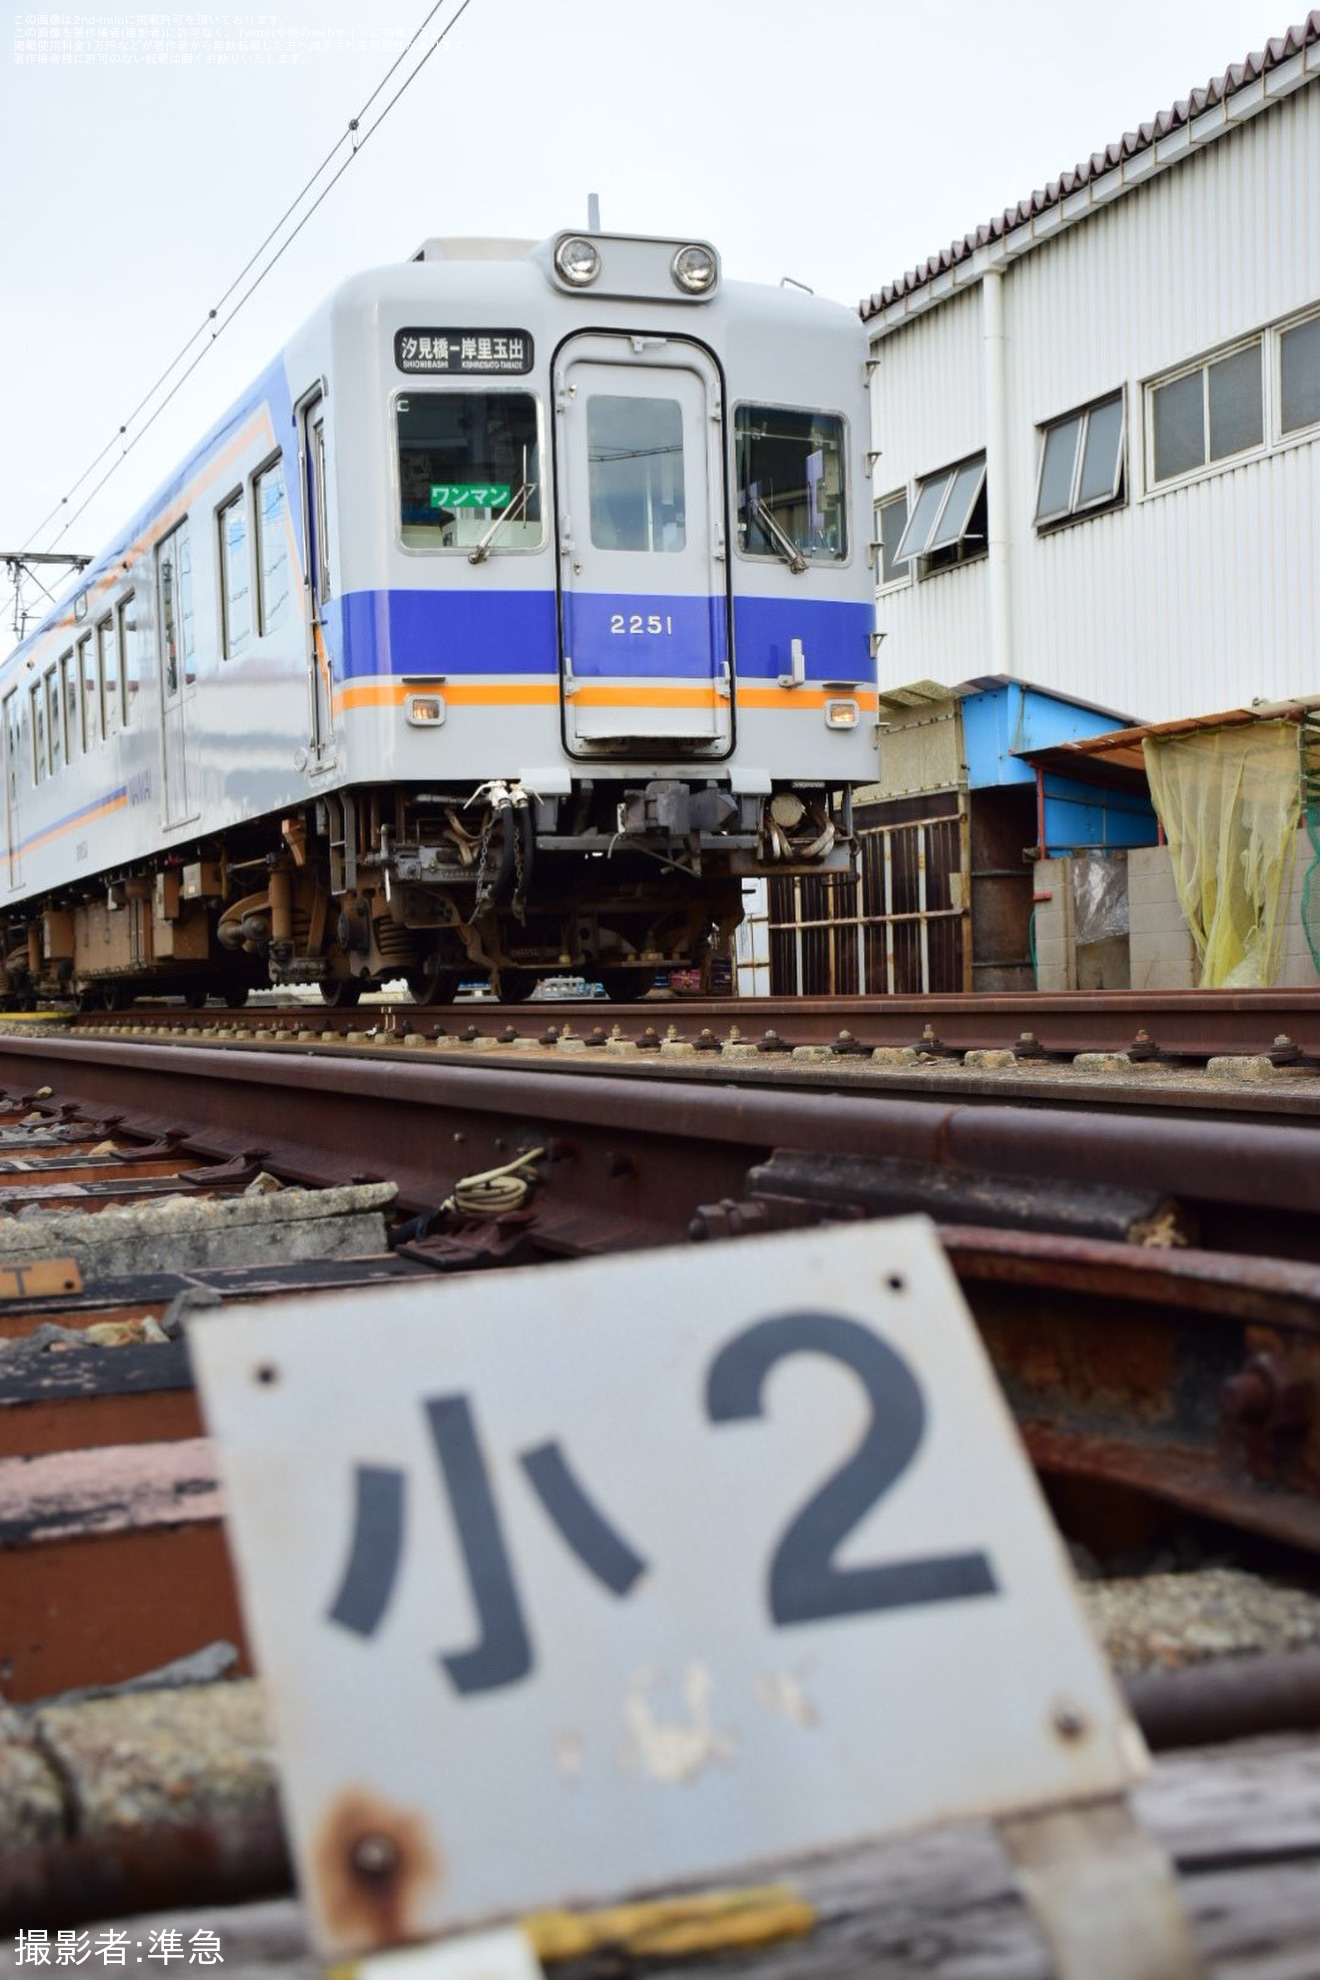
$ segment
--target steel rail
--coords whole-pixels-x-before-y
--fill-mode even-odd
[[[394,1181],[411,1228],[396,1230],[396,1258],[442,1271],[531,1263],[928,1206],[941,1222],[948,1251],[1038,1466],[1058,1478],[1126,1487],[1320,1553],[1320,1147],[1311,1128],[968,1105],[864,1093],[626,1081],[400,1055],[242,1052],[50,1036],[0,1039],[0,1079],[12,1089],[53,1089],[41,1106],[79,1110],[142,1136],[182,1135],[188,1149],[264,1165],[291,1182]],[[440,1210],[459,1182],[533,1148],[545,1150],[527,1206],[483,1223]],[[740,1272],[736,1246],[711,1252],[712,1298]]]
[[[683,1039],[695,1040],[704,1030],[721,1043],[733,1027],[753,1042],[772,1030],[788,1045],[833,1044],[843,1031],[865,1047],[929,1047],[960,1053],[973,1049],[1007,1049],[1059,1057],[1098,1051],[1198,1061],[1211,1056],[1280,1053],[1285,1062],[1314,1059],[1320,1067],[1320,990],[1298,990],[967,993],[841,997],[702,999],[681,996],[623,1006],[592,1000],[551,1000],[511,1006],[483,998],[443,1007],[367,1004],[341,1011],[306,1005],[253,1008],[221,1014],[142,1006],[114,1014],[86,1014],[73,1019],[74,1028],[131,1033],[135,1025],[168,1023],[188,1032],[220,1025],[238,1034],[279,1027],[335,1035],[394,1024],[457,1037],[466,1031],[489,1038],[511,1029],[528,1038],[568,1023],[581,1034],[596,1028],[635,1040],[649,1030],[661,1037],[672,1025]]]

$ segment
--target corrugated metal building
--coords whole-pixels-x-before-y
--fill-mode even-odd
[[[1267,48],[864,303],[872,340],[880,684],[1004,675],[1155,720],[1320,690],[1320,34],[1320,10]]]

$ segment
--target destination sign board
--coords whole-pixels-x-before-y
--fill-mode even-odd
[[[524,329],[484,329],[419,327],[397,330],[393,341],[396,367],[407,374],[529,374],[533,365],[534,352],[532,335]]]

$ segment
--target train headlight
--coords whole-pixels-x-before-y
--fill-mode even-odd
[[[698,245],[689,245],[679,249],[671,261],[671,274],[676,285],[687,293],[695,295],[704,293],[712,287],[716,279],[717,267],[714,255],[708,248]]]
[[[599,252],[590,241],[580,237],[567,237],[558,244],[554,256],[555,266],[562,278],[572,286],[581,288],[590,285],[600,273],[601,261]]]
[[[859,704],[853,699],[827,699],[824,705],[824,717],[827,727],[848,730],[857,728],[860,718]]]
[[[429,727],[444,724],[446,708],[444,698],[437,694],[412,694],[406,698],[406,719],[411,725]]]

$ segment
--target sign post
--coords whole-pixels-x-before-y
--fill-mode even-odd
[[[276,1312],[254,1306],[198,1316],[189,1337],[229,1494],[231,1533],[258,1663],[272,1701],[299,1878],[320,1947],[332,1959],[441,1936],[556,1904],[606,1901],[959,1816],[1007,1819],[1006,1839],[1070,1976],[1198,1973],[1169,1875],[1145,1840],[1134,1854],[1122,1795],[1145,1768],[1144,1748],[1081,1613],[1061,1546],[932,1225],[917,1218],[393,1288],[366,1310],[358,1293],[313,1294]],[[1078,1891],[1078,1815],[1061,1846],[1056,1810],[1119,1809],[1125,1889],[1160,1887],[1153,1904],[1128,1908],[1158,1965],[1090,1963],[1059,1891]]]

